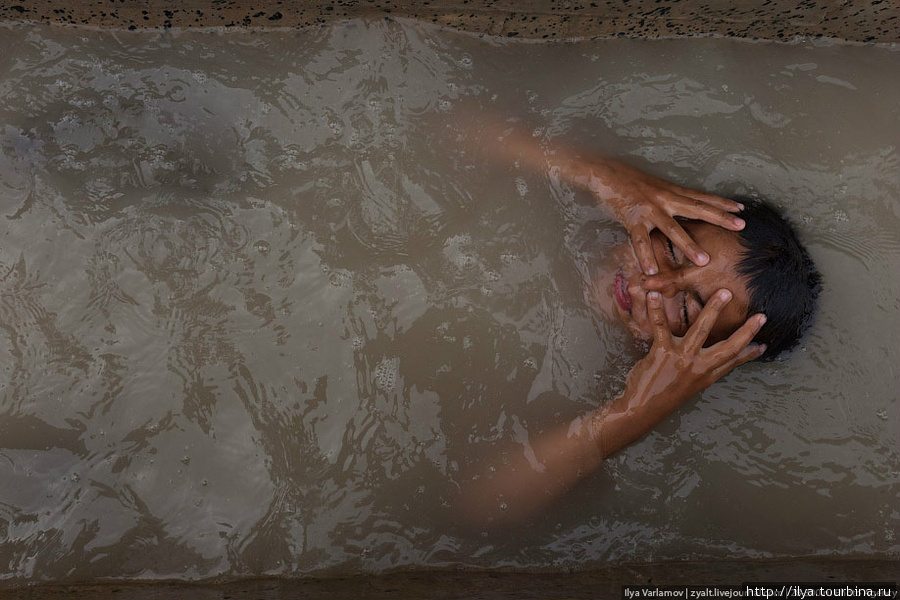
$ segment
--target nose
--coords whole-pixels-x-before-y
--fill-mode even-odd
[[[642,276],[640,283],[641,288],[647,292],[654,291],[660,292],[663,296],[668,297],[673,296],[683,288],[683,282],[684,274],[681,269],[675,269],[671,270],[665,270],[655,275]]]

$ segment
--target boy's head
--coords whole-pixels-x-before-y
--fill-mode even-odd
[[[820,277],[804,247],[799,242],[790,224],[771,206],[756,200],[738,199],[746,207],[740,214],[746,224],[743,230],[735,232],[695,220],[682,222],[685,230],[710,256],[710,262],[702,267],[695,265],[659,231],[651,232],[651,245],[659,267],[658,275],[646,276],[641,273],[632,251],[625,252],[610,295],[614,299],[613,309],[639,336],[652,336],[652,328],[647,315],[646,300],[648,291],[659,291],[663,297],[663,306],[672,334],[682,336],[693,323],[708,300],[718,289],[728,288],[734,297],[720,314],[707,339],[710,344],[726,339],[752,315],[761,312],[767,315],[767,322],[753,340],[768,345],[762,360],[771,359],[797,342],[808,324],[814,308]]]

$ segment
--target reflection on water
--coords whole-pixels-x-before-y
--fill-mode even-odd
[[[0,578],[68,580],[113,576],[199,578],[219,575],[337,573],[449,565],[570,568],[615,561],[812,555],[896,556],[900,548],[897,339],[900,335],[900,173],[897,51],[887,48],[733,43],[725,40],[642,42],[620,40],[547,45],[476,38],[410,23],[355,21],[320,30],[285,33],[109,33],[29,27],[5,28],[0,43],[0,354]],[[747,366],[708,391],[539,518],[514,531],[464,532],[453,519],[451,493],[467,468],[502,445],[523,445],[535,432],[597,406],[615,394],[640,349],[620,326],[596,312],[591,295],[605,287],[603,256],[625,236],[590,199],[521,166],[488,163],[460,123],[474,110],[536,123],[534,135],[622,156],[662,177],[726,194],[754,192],[775,199],[799,225],[826,277],[822,315],[804,346],[783,362]]]

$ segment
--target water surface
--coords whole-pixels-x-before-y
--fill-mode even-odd
[[[186,578],[267,574],[294,575],[455,566],[570,570],[619,561],[826,556],[896,558],[900,552],[900,414],[897,340],[900,336],[900,86],[897,49],[808,42],[786,45],[713,40],[616,40],[545,44],[474,37],[409,22],[354,21],[323,29],[279,33],[107,32],[27,26],[0,28],[0,577],[9,580],[86,580],[102,577]],[[468,532],[453,519],[452,491],[472,465],[502,447],[523,448],[536,432],[602,405],[616,394],[642,347],[596,311],[589,291],[604,274],[602,258],[626,235],[591,198],[520,164],[492,163],[463,124],[473,111],[529,124],[536,138],[615,155],[668,180],[724,194],[754,194],[770,198],[794,220],[825,276],[821,314],[802,346],[782,361],[745,366],[699,396],[542,515],[511,531]]]

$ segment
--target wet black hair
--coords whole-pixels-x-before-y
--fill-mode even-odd
[[[746,279],[749,295],[748,315],[763,312],[768,319],[753,340],[758,343],[765,343],[768,347],[759,360],[771,360],[782,352],[795,346],[810,324],[817,305],[817,298],[821,285],[821,277],[805,247],[800,242],[791,223],[772,205],[756,198],[735,198],[745,206],[739,215],[747,225],[738,234],[744,251],[737,267],[738,273]]]

